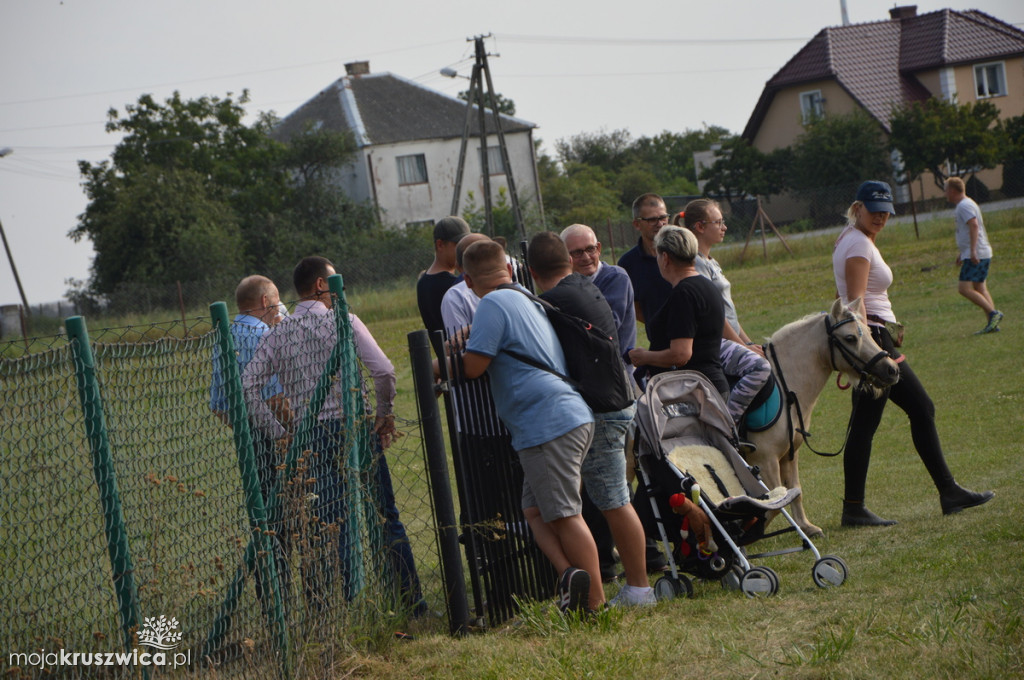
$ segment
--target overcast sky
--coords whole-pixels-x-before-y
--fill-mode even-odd
[[[89,242],[74,243],[66,236],[87,204],[79,183],[77,160],[96,162],[108,157],[118,139],[104,132],[107,110],[135,102],[143,92],[162,100],[177,88],[185,98],[251,91],[250,113],[272,110],[283,117],[342,75],[346,61],[369,60],[371,72],[391,72],[454,96],[468,81],[441,77],[438,69],[449,66],[468,76],[473,54],[468,38],[485,33],[495,89],[516,102],[517,116],[538,124],[535,134],[552,153],[554,141],[579,133],[626,128],[636,137],[716,125],[741,132],[766,81],[821,28],[842,24],[840,0],[747,0],[595,2],[591,0],[440,1],[384,0],[353,2],[318,0],[0,0],[0,145],[14,150],[0,161],[0,216],[29,304],[54,301],[64,295],[66,278],[87,279],[92,252]],[[1019,0],[972,0],[964,5],[918,1],[919,14],[944,8],[976,8],[1024,28],[1024,3]],[[852,24],[887,19],[892,0],[847,0]],[[20,301],[8,261],[0,260],[0,305]]]

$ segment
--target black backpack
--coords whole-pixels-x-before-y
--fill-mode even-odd
[[[542,305],[562,347],[569,376],[564,375],[531,357],[513,351],[503,350],[512,357],[530,365],[558,376],[570,385],[581,395],[593,412],[602,413],[622,410],[634,403],[634,396],[620,357],[618,344],[613,336],[585,320],[565,312],[543,299],[512,285],[500,287],[516,290]]]

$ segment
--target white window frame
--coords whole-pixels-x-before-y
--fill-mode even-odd
[[[1006,75],[1005,62],[1000,61],[998,62],[990,62],[974,65],[973,69],[976,99],[984,99],[1000,96],[1008,95]],[[996,85],[998,91],[992,91],[989,75],[989,70],[993,70],[996,76],[999,81]]]
[[[824,104],[825,100],[822,96],[820,88],[819,90],[801,92],[799,96],[803,124],[806,124],[814,118],[819,118],[824,116]]]
[[[411,155],[396,156],[396,163],[398,175],[398,181],[399,185],[410,185],[428,183],[428,178],[427,167],[425,159],[425,154],[409,154]]]
[[[489,175],[503,175],[507,173],[504,165],[500,146],[496,145],[487,147],[487,158]],[[481,168],[483,167],[483,159],[480,147],[478,147],[478,151]]]

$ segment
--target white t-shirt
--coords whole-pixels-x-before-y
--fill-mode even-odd
[[[965,197],[956,206],[954,214],[956,225],[956,240],[961,260],[969,260],[971,256],[970,249],[970,231],[968,225],[969,219],[976,218],[978,225],[978,235],[976,251],[978,259],[990,259],[994,255],[988,240],[980,209],[972,199]]]
[[[702,275],[711,280],[721,293],[725,309],[725,317],[736,333],[739,334],[739,324],[737,312],[731,294],[731,283],[725,276],[719,263],[713,257],[705,257],[698,252],[694,262],[696,270]]]
[[[869,268],[866,290],[863,297],[866,313],[888,321],[896,321],[886,290],[893,283],[893,276],[890,268],[885,262],[876,246],[866,235],[851,224],[842,231],[835,244],[832,259],[835,282],[842,302],[847,305],[851,302],[847,292],[846,271],[846,260],[855,257],[860,257],[868,260]]]

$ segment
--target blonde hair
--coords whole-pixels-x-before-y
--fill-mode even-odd
[[[945,188],[953,187],[956,191],[956,192],[961,194],[966,193],[966,187],[964,182],[962,178],[958,177],[950,177],[945,180]]]
[[[861,201],[857,201],[855,200],[849,207],[846,212],[846,217],[849,223],[855,223],[857,219],[858,209],[865,204]]]
[[[659,253],[667,253],[673,260],[692,264],[698,252],[698,242],[693,232],[687,229],[673,225],[666,225],[659,230],[654,240],[655,250]]]
[[[696,199],[687,204],[684,209],[683,224],[688,230],[695,231],[695,223],[706,221],[708,217],[710,209],[715,208],[720,208],[719,203],[711,199],[703,198]]]

